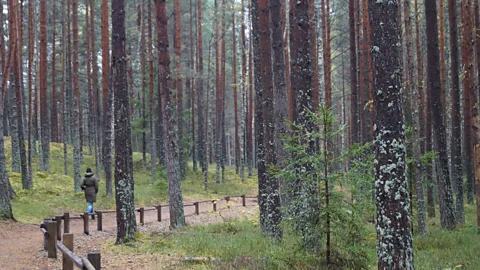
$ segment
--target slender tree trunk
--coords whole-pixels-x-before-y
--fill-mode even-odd
[[[477,226],[480,226],[480,150],[479,127],[479,115],[478,111],[480,104],[478,89],[478,86],[473,88],[472,94],[472,98],[474,102],[472,109],[472,128],[474,152],[474,171],[475,181],[474,186],[476,186],[476,204],[477,222]],[[480,19],[480,10],[478,1],[474,1],[475,32],[473,32],[474,36],[474,41],[476,48],[476,52],[477,76],[478,82],[480,83]]]
[[[253,61],[254,56],[253,51],[253,42],[254,38],[250,34],[249,59],[249,67],[248,71],[249,81],[247,113],[247,149],[246,153],[248,166],[248,175],[250,178],[253,174],[254,157],[253,150],[253,84],[254,86],[253,79],[253,68],[254,70]],[[249,6],[250,13],[250,29],[254,28],[253,27],[252,17],[251,6]]]
[[[451,71],[451,135],[452,139],[451,148],[451,153],[452,175],[455,188],[456,197],[455,212],[457,223],[462,224],[465,222],[464,209],[464,198],[463,175],[461,127],[460,94],[459,71],[458,31],[456,1],[454,0],[448,0],[448,8],[450,43]]]
[[[99,130],[100,130],[100,120],[101,116],[99,102],[100,98],[100,94],[98,84],[98,72],[97,51],[95,43],[96,38],[95,33],[95,27],[94,14],[95,8],[93,0],[90,0],[90,31],[91,37],[92,67],[92,81],[93,103],[93,120],[94,122],[90,124],[93,129],[95,144],[94,142],[95,151],[96,171],[99,171],[101,166],[100,151],[100,146],[101,138]]]
[[[175,122],[173,101],[172,96],[172,90],[170,86],[170,59],[168,49],[168,33],[166,9],[166,4],[165,0],[156,0],[157,32],[157,41],[159,64],[159,96],[161,96],[164,128],[163,136],[164,134],[165,159],[167,170],[168,191],[169,197],[170,221],[170,229],[180,228],[185,226],[185,221],[180,176],[177,171],[178,169],[178,160],[179,156],[176,132],[177,126]]]
[[[152,9],[151,0],[148,0],[147,14],[148,37],[147,44],[147,48],[149,71],[149,91],[150,105],[149,109],[150,121],[150,145],[151,167],[151,181],[153,184],[156,180],[157,168],[156,170],[157,162],[156,143],[155,120],[155,105],[154,82],[154,76],[153,53],[153,42],[152,19]]]
[[[203,52],[202,19],[202,0],[197,0],[197,13],[198,19],[197,26],[198,28],[197,33],[198,67],[198,88],[197,93],[198,111],[197,109],[198,119],[199,136],[198,138],[199,142],[198,157],[202,166],[202,170],[204,177],[204,187],[206,191],[208,188],[208,161],[206,137],[206,132],[208,125],[204,125],[206,119],[204,117],[204,109],[203,105],[205,101],[204,98],[203,65]],[[208,113],[205,117],[208,118]],[[207,93],[209,90],[207,87]],[[208,111],[208,104],[207,109]]]
[[[453,201],[453,197],[450,180],[446,142],[445,126],[443,120],[443,109],[441,97],[440,81],[438,36],[437,13],[436,2],[433,0],[425,0],[426,27],[428,52],[427,50],[428,76],[428,87],[430,94],[430,102],[429,107],[432,112],[433,127],[436,132],[435,137],[439,153],[439,157],[441,170],[439,171],[441,179],[437,184],[439,197],[441,227],[449,229],[454,229],[456,224],[455,219]]]
[[[79,192],[81,183],[81,127],[80,99],[79,78],[79,70],[78,63],[79,65],[78,52],[79,44],[78,35],[78,0],[72,0],[72,8],[73,42],[73,88],[74,90],[73,119],[72,123],[73,127],[73,149],[74,184],[74,188],[75,192]]]
[[[22,177],[22,189],[33,189],[33,182],[31,178],[29,178],[27,165],[25,143],[24,136],[23,113],[23,107],[21,87],[21,60],[19,56],[21,52],[21,48],[19,48],[19,40],[20,34],[17,28],[18,21],[17,20],[17,5],[16,1],[11,0],[9,3],[9,38],[10,42],[9,49],[13,54],[13,68],[12,73],[14,78],[12,82],[15,88],[16,106],[17,120],[16,118],[17,128],[17,133],[19,144],[20,161]],[[13,133],[12,136],[15,136]]]
[[[115,91],[114,99],[115,101],[115,183],[116,203],[117,219],[117,243],[124,243],[135,239],[136,226],[134,193],[133,164],[132,158],[131,137],[129,107],[129,100],[127,79],[126,52],[125,44],[126,38],[124,0],[112,0],[112,80]]]
[[[176,82],[175,82],[177,94],[177,106],[178,128],[178,139],[179,161],[179,171],[180,179],[184,179],[185,175],[186,164],[184,159],[183,136],[183,96],[181,61],[182,57],[181,52],[181,13],[180,0],[174,0],[175,16],[175,22],[174,26],[175,30],[174,41],[174,47],[176,63]]]
[[[53,0],[52,5],[53,10],[52,15],[52,60],[51,64],[52,68],[51,74],[52,94],[52,100],[51,121],[50,125],[51,129],[51,141],[55,142],[59,142],[58,121],[57,97],[56,88],[56,52],[55,48],[56,40],[56,11],[55,0]]]
[[[237,68],[236,49],[236,40],[235,17],[235,12],[232,12],[232,37],[233,43],[232,41],[233,46],[232,50],[233,50],[232,56],[233,60],[233,92],[234,104],[235,138],[235,169],[237,174],[241,173],[240,172],[241,154],[241,150],[239,130],[238,106],[237,80],[237,73],[236,66]]]
[[[289,132],[289,128],[287,122],[289,114],[288,109],[288,96],[286,82],[284,50],[283,27],[281,4],[281,0],[270,0],[269,4],[270,8],[270,25],[272,33],[273,63],[274,108],[273,116],[274,118],[274,139],[276,158],[277,164],[281,167],[285,166],[289,156],[285,150],[285,146],[281,137],[288,136]],[[282,205],[286,205],[288,202],[286,195],[287,191],[283,179],[279,179],[279,192]]]
[[[198,89],[196,76],[194,76],[198,63],[195,63],[194,54],[196,48],[194,44],[193,23],[193,17],[197,14],[193,10],[193,0],[190,0],[190,21],[189,25],[190,41],[190,61],[191,65],[190,74],[190,85],[189,85],[191,92],[191,97],[190,95],[191,101],[190,103],[191,107],[191,122],[192,140],[191,138],[192,146],[191,152],[193,167],[193,171],[197,172],[198,168],[197,166],[198,154],[196,129],[195,118],[195,114],[198,112],[195,108],[196,101],[195,103],[196,92],[198,92]],[[199,165],[202,166],[202,164]]]
[[[371,16],[372,36],[372,46],[377,49],[373,50],[374,83],[375,93],[374,99],[375,113],[375,158],[378,162],[375,166],[377,216],[376,214],[377,237],[377,269],[414,269],[412,239],[410,217],[410,205],[406,178],[405,180],[406,161],[405,132],[403,127],[402,104],[400,96],[401,90],[401,75],[398,71],[401,67],[400,54],[400,46],[392,46],[392,44],[400,44],[399,30],[400,26],[397,20],[399,5],[371,0],[368,5]]]
[[[11,186],[9,181],[8,174],[6,166],[6,162],[4,144],[3,126],[3,121],[0,121],[0,219],[14,219],[11,203]],[[2,61],[1,65],[2,75],[2,88],[0,94],[0,119],[3,119],[3,113],[5,93],[4,88],[6,83],[7,77],[5,73],[6,68],[5,54],[3,54],[0,61]],[[3,7],[0,7],[0,11],[3,15]],[[3,48],[5,44],[4,44],[2,39],[1,47]],[[3,20],[1,21],[2,25],[1,28],[3,28]],[[2,37],[3,40],[3,34]]]
[[[221,96],[221,74],[220,67],[221,49],[219,45],[220,39],[220,33],[218,19],[218,9],[217,0],[215,0],[215,33],[215,56],[216,60],[215,69],[216,74],[215,78],[216,86],[216,111],[215,140],[215,144],[216,148],[215,150],[216,172],[216,183],[219,184],[221,180],[220,179],[220,174],[222,154],[222,145],[221,118],[221,107],[222,103]]]
[[[406,86],[408,90],[407,99],[412,100],[411,106],[406,108],[407,111],[413,112],[412,119],[413,132],[412,141],[413,154],[414,162],[412,167],[413,171],[411,175],[414,176],[415,186],[416,191],[417,211],[418,232],[424,236],[426,233],[426,216],[424,194],[424,189],[422,175],[422,170],[420,157],[421,155],[420,145],[416,142],[420,142],[420,135],[419,128],[421,123],[419,122],[418,105],[418,99],[414,98],[417,96],[417,88],[414,82],[414,73],[413,44],[410,1],[404,1],[405,39],[406,37],[406,51],[407,79]]]
[[[350,101],[351,107],[351,123],[350,127],[351,133],[350,143],[354,144],[359,142],[360,132],[359,134],[358,115],[358,92],[357,69],[356,70],[357,62],[357,53],[356,44],[355,37],[356,39],[355,22],[355,0],[349,0],[349,23],[350,29],[349,33],[350,43],[350,77],[351,103]]]
[[[277,165],[275,141],[274,142],[275,129],[273,98],[274,94],[272,76],[272,62],[271,58],[272,54],[271,50],[272,46],[271,41],[270,16],[270,12],[268,4],[269,0],[258,0],[259,13],[258,28],[259,35],[261,76],[262,88],[256,91],[262,93],[263,103],[262,109],[256,114],[263,113],[263,142],[258,142],[264,145],[265,156],[264,163],[266,168]],[[278,180],[271,172],[265,171],[263,176],[259,175],[259,189],[260,221],[261,229],[263,233],[271,237],[278,238],[282,238],[282,232],[279,226],[281,221],[279,189]],[[283,49],[282,45],[279,50]]]
[[[40,3],[40,96],[42,97],[40,100],[41,130],[41,142],[42,154],[40,158],[40,171],[49,171],[49,146],[50,138],[48,118],[47,91],[47,11],[46,2],[42,0]]]
[[[111,110],[113,97],[113,93],[109,89],[109,53],[108,36],[109,32],[108,13],[108,0],[102,0],[102,78],[103,112],[103,124],[104,138],[102,156],[105,173],[106,189],[107,196],[112,196],[112,162],[111,155],[112,151],[111,146],[111,142],[112,132],[110,123],[112,118]]]
[[[473,40],[473,20],[472,7],[471,5],[472,1],[468,0],[464,0],[462,3],[462,24],[463,28],[462,47],[462,61],[464,77],[463,82],[463,114],[464,122],[463,120],[464,156],[465,169],[467,177],[467,204],[473,204],[474,182],[473,151],[473,137],[472,116],[475,100],[472,99],[474,94],[474,69],[472,57],[474,53]]]
[[[33,36],[34,38],[33,25],[33,0],[29,0],[28,3],[28,67],[27,71],[28,91],[29,96],[28,107],[28,139],[27,137],[28,145],[28,162],[27,160],[29,178],[33,180],[32,159],[33,148],[32,141],[32,128],[33,130],[32,119],[33,115],[32,104],[33,99],[32,98],[33,94],[32,77],[33,70],[32,65],[33,65],[34,45]],[[2,25],[0,28],[0,34],[1,36],[0,41],[3,47],[3,18],[1,18],[0,21]],[[3,5],[0,5],[0,13],[4,14],[3,13]],[[0,54],[4,54],[4,52],[0,52]],[[2,60],[4,59],[2,56]]]
[[[225,78],[226,72],[225,66],[226,62],[226,29],[225,18],[226,4],[226,0],[222,0],[222,6],[221,29],[221,56],[220,60],[221,66],[220,74],[221,74],[220,80],[221,88],[221,106],[220,113],[221,121],[220,119],[221,150],[220,148],[221,156],[220,160],[221,162],[222,183],[225,183],[225,168],[227,144],[226,136],[225,121],[225,102],[226,82]]]

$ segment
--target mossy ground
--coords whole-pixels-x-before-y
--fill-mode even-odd
[[[65,211],[80,213],[86,210],[86,205],[83,193],[74,193],[73,188],[73,176],[72,147],[68,149],[69,153],[68,168],[69,175],[64,175],[63,144],[52,143],[50,157],[50,173],[39,172],[39,156],[33,157],[34,178],[34,188],[30,190],[22,190],[21,179],[21,174],[11,172],[11,146],[9,138],[5,139],[7,166],[11,183],[18,196],[12,202],[14,215],[17,220],[27,223],[39,223],[43,218],[61,214]],[[233,168],[226,168],[226,184],[215,184],[215,171],[213,165],[209,171],[209,190],[204,189],[202,172],[193,172],[190,165],[187,169],[186,178],[182,183],[182,189],[185,201],[191,198],[217,198],[228,195],[239,195],[244,194],[253,195],[257,194],[257,183],[256,178],[252,177],[243,181],[235,173]],[[151,184],[151,177],[150,168],[143,169],[141,153],[133,153],[134,166],[135,198],[136,206],[150,206],[168,201],[167,190],[168,186],[164,176],[164,172],[158,172],[155,183]],[[110,198],[106,196],[105,179],[101,173],[100,189],[94,209],[115,209],[115,203],[114,196]],[[82,168],[82,173],[89,167],[95,170],[95,158],[88,154],[88,148],[84,147],[85,153]]]

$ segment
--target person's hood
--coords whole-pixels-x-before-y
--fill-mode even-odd
[[[88,172],[90,173],[86,173],[85,176],[86,177],[92,177],[94,175],[93,172]]]

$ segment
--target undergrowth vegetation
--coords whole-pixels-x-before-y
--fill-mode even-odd
[[[63,144],[52,143],[50,157],[50,173],[39,172],[39,156],[33,157],[33,176],[34,188],[30,190],[22,190],[20,173],[11,172],[11,139],[5,138],[5,150],[10,181],[18,196],[12,202],[14,217],[21,222],[30,223],[38,223],[46,217],[61,214],[65,211],[71,211],[77,213],[86,211],[86,205],[83,193],[74,193],[73,188],[73,173],[72,148],[69,147],[68,176],[64,175]],[[186,201],[196,198],[207,198],[216,199],[226,195],[235,196],[244,194],[251,195],[257,195],[257,185],[256,178],[252,177],[242,181],[232,168],[226,168],[226,184],[214,184],[215,178],[214,167],[210,168],[209,173],[210,188],[205,192],[203,184],[203,174],[199,172],[193,172],[190,165],[187,169],[186,179],[182,183],[183,196]],[[160,203],[164,203],[168,200],[167,184],[164,171],[158,171],[156,183],[152,184],[151,179],[150,168],[142,168],[142,153],[133,153],[135,190],[135,200],[137,206],[150,206]],[[106,196],[105,185],[105,180],[102,173],[100,177],[100,188],[95,205],[95,209],[115,209],[114,195],[110,198]],[[95,170],[95,163],[94,156],[88,155],[88,149],[86,146],[82,167],[82,173],[89,167]]]
[[[312,253],[306,252],[302,245],[301,236],[291,231],[285,231],[283,242],[278,242],[263,236],[260,232],[258,216],[250,219],[231,220],[218,224],[190,227],[170,233],[151,233],[147,234],[139,233],[136,243],[126,246],[115,245],[113,240],[106,244],[108,248],[126,255],[135,253],[159,255],[180,258],[200,258],[194,262],[184,262],[174,267],[177,269],[376,269],[376,234],[373,224],[365,222],[365,238],[357,245],[353,246],[346,242],[344,237],[335,237],[332,241],[332,263],[329,268],[325,266],[324,256],[317,256]],[[415,261],[415,269],[425,270],[438,269],[444,270],[451,269],[477,269],[480,264],[480,258],[478,252],[480,245],[476,227],[472,225],[465,225],[454,231],[449,231],[440,229],[439,217],[428,220],[429,232],[427,236],[414,235]],[[473,206],[466,205],[466,212],[467,224],[475,224],[475,210]],[[336,230],[333,235],[346,234],[346,228]]]

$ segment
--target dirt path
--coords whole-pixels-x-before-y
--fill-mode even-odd
[[[102,269],[160,269],[169,268],[177,262],[177,258],[152,254],[135,254],[127,255],[114,253],[107,248],[107,244],[114,242],[116,235],[116,217],[115,213],[104,214],[103,221],[103,231],[96,231],[97,225],[97,220],[89,220],[90,236],[83,235],[83,220],[71,220],[70,229],[74,236],[74,253],[84,258],[89,251],[100,250],[102,258]],[[61,269],[61,260],[48,259],[46,253],[43,249],[43,238],[38,226],[11,222],[0,223],[0,269]],[[241,199],[233,199],[228,206],[223,200],[217,204],[217,212],[213,212],[211,203],[200,204],[200,215],[195,215],[195,207],[191,206],[185,207],[185,213],[187,224],[194,226],[222,222],[229,219],[235,219],[254,216],[258,211],[256,200],[248,199],[246,208],[242,206]],[[169,231],[169,219],[168,208],[162,208],[162,222],[157,222],[157,210],[145,212],[145,225],[139,225],[139,216],[137,213],[137,229],[142,232]]]

